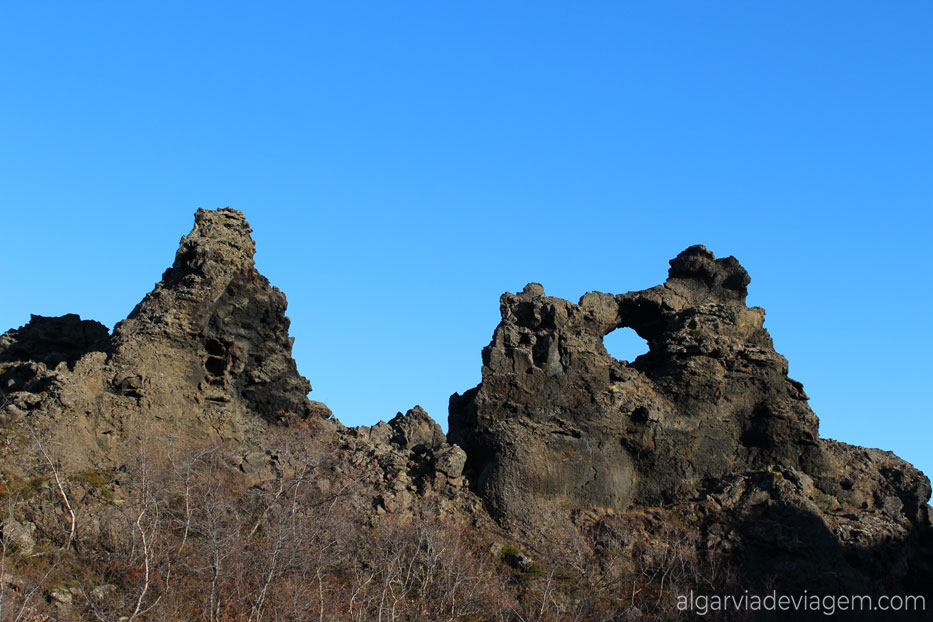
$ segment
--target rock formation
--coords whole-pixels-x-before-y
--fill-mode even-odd
[[[182,239],[173,266],[164,273],[161,281],[114,331],[112,366],[117,370],[114,382],[121,392],[142,399],[173,401],[182,406],[213,410],[245,408],[270,420],[292,414],[302,418],[312,414],[313,407],[306,397],[312,386],[298,372],[292,356],[285,296],[256,271],[253,259],[255,250],[249,226],[239,211],[227,209],[215,211],[198,210],[193,231]]]
[[[226,440],[241,446],[240,459],[231,465],[257,483],[283,469],[297,469],[300,465],[283,465],[266,449],[272,425],[303,419],[325,420],[324,428],[369,488],[362,494],[375,511],[408,512],[415,496],[437,492],[446,502],[465,494],[468,504],[477,504],[461,476],[466,454],[459,447],[449,445],[439,425],[419,406],[375,426],[348,429],[332,418],[326,405],[307,399],[312,385],[298,373],[291,351],[285,295],[255,270],[252,231],[241,212],[231,209],[197,210],[193,230],[182,238],[173,264],[155,287],[114,330],[72,314],[54,318],[34,316],[27,325],[0,335],[0,419],[5,431],[0,449],[8,475],[24,481],[49,469],[30,448],[35,431],[67,474],[93,469],[115,469],[130,459],[134,446],[147,441],[165,449]]]
[[[448,436],[419,406],[371,427],[345,428],[324,405],[307,399],[311,387],[292,359],[285,296],[256,271],[249,225],[238,210],[197,211],[193,230],[181,240],[172,268],[111,335],[103,325],[71,315],[54,318],[34,316],[28,324],[0,336],[0,494],[17,511],[2,515],[0,537],[22,555],[53,542],[64,551],[74,542],[61,534],[66,489],[83,504],[76,543],[92,542],[105,531],[105,519],[136,494],[119,488],[133,446],[159,452],[214,443],[226,452],[219,470],[247,489],[278,503],[288,477],[319,492],[329,505],[346,502],[359,530],[371,529],[387,515],[400,522],[453,517],[472,528],[530,548],[533,558],[512,545],[469,544],[470,551],[491,550],[508,574],[540,572],[533,559],[561,559],[550,538],[559,531],[607,577],[640,576],[637,563],[656,564],[657,553],[673,550],[711,568],[718,558],[737,560],[750,583],[798,589],[928,592],[933,580],[929,479],[892,453],[822,439],[801,384],[787,377],[787,361],[775,351],[764,325],[764,311],[744,304],[750,277],[734,258],[717,259],[702,246],[692,246],[673,259],[666,284],[627,294],[588,293],[576,304],[550,296],[536,283],[501,298],[502,319],[483,355],[482,381],[477,387],[451,398]],[[630,362],[616,360],[604,349],[603,336],[626,326],[648,341],[649,352]],[[614,516],[621,537],[604,556],[595,533]],[[693,534],[672,547],[661,539],[680,528]],[[49,469],[67,483],[56,493],[49,482]],[[636,553],[636,543],[648,540],[654,553]],[[372,566],[373,559],[355,559],[357,571]],[[346,579],[345,570],[334,570],[335,586]],[[624,530],[642,524],[638,538]],[[254,534],[268,513],[260,511]],[[580,603],[570,588],[567,602]]]
[[[633,504],[645,506],[704,500],[715,507],[713,522],[759,515],[770,503],[812,516],[825,531],[835,533],[839,547],[857,545],[850,536],[852,509],[877,521],[875,528],[858,530],[862,549],[898,541],[903,555],[918,531],[929,530],[930,481],[914,468],[891,454],[819,439],[817,418],[810,409],[801,383],[787,377],[787,361],[775,351],[763,325],[764,310],[744,305],[749,276],[733,257],[718,260],[703,246],[692,246],[673,259],[665,285],[619,295],[590,292],[577,304],[545,295],[542,285],[531,283],[518,294],[504,294],[500,302],[502,319],[483,355],[482,381],[475,389],[451,397],[449,438],[467,451],[466,472],[492,512],[507,525],[542,528],[571,509],[600,507],[620,512]],[[627,326],[647,341],[650,351],[630,363],[613,359],[602,344],[604,335]]]
[[[467,457],[460,447],[448,444],[441,428],[419,405],[403,413],[399,413],[388,422],[382,421],[371,427],[344,428],[338,424],[339,449],[346,454],[350,463],[361,469],[374,493],[374,506],[378,514],[386,512],[410,514],[419,500],[437,493],[442,510],[449,511],[455,506],[454,501],[474,512],[481,509],[479,500],[469,492],[462,474]]]
[[[291,351],[285,296],[256,271],[253,259],[255,250],[250,228],[241,212],[230,209],[197,211],[193,230],[182,239],[173,265],[165,272],[161,281],[109,335],[105,326],[70,314],[57,319],[34,316],[28,325],[0,336],[0,386],[4,400],[0,418],[11,426],[28,414],[33,424],[47,430],[51,443],[59,447],[67,469],[109,462],[126,440],[148,434],[174,440],[220,438],[243,440],[261,438],[263,421],[331,415],[327,407],[306,398],[312,386],[298,373]]]

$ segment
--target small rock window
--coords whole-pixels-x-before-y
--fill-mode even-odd
[[[217,377],[223,377],[226,367],[226,347],[220,342],[214,339],[208,339],[205,345],[208,355],[205,364],[205,368],[210,375]]]
[[[642,338],[631,328],[624,327],[613,330],[603,337],[603,344],[611,356],[616,359],[630,363],[639,356],[648,352],[649,348],[646,340]]]
[[[225,362],[223,359],[216,357],[208,357],[205,363],[205,367],[209,374],[219,377],[224,375],[225,368]]]

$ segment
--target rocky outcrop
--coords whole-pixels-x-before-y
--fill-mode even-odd
[[[903,506],[899,496],[908,490],[911,498],[928,483],[916,469],[903,469],[904,462],[888,452],[839,445],[841,450],[851,457],[866,476],[860,486],[873,490],[856,505],[825,493],[807,473],[792,467],[773,466],[766,470],[745,472],[720,479],[695,503],[680,503],[685,512],[696,512],[706,538],[703,544],[707,555],[738,559],[746,585],[776,584],[786,591],[809,591],[861,593],[909,593],[930,595],[932,574],[933,538],[928,521],[928,507],[921,512]],[[853,473],[847,469],[841,477],[846,478]],[[901,478],[914,478],[909,483]]]
[[[285,296],[255,269],[250,228],[242,213],[229,208],[213,211],[197,210],[193,231],[182,239],[174,262],[156,286],[114,330],[112,337],[103,325],[71,315],[55,318],[34,316],[26,326],[0,335],[0,418],[15,437],[27,415],[32,425],[44,432],[67,469],[113,463],[129,439],[147,437],[165,438],[165,443],[229,439],[258,442],[266,422],[281,422],[291,417],[331,416],[327,407],[306,398],[312,386],[298,372],[292,356]]]
[[[93,352],[108,352],[110,347],[109,331],[104,325],[94,321],[84,321],[74,314],[67,314],[60,317],[48,317],[32,315],[29,323],[21,328],[8,331],[0,337],[0,363],[40,363],[49,369],[55,369],[60,363],[66,363],[66,367],[73,369],[76,362],[86,354]],[[15,386],[7,382],[2,385],[4,389],[9,390]]]
[[[167,270],[153,291],[114,329],[112,365],[116,371],[116,390],[143,400],[173,402],[178,406],[227,409],[245,408],[272,421],[289,415],[308,416],[313,408],[306,397],[312,385],[298,373],[291,351],[285,295],[256,270],[253,259],[255,250],[250,227],[241,213],[235,210],[197,211],[194,230],[182,239],[173,266]]]
[[[377,513],[390,513],[409,515],[432,498],[438,509],[449,514],[456,508],[474,515],[474,520],[482,520],[481,502],[468,488],[466,479],[462,475],[467,456],[459,446],[448,444],[440,426],[418,405],[403,414],[399,413],[387,422],[381,421],[374,425],[349,428],[336,424],[336,437],[340,450],[348,462],[360,471],[374,493],[373,506]]]
[[[506,525],[543,529],[572,509],[600,507],[618,512],[634,504],[644,506],[716,499],[738,479],[756,502],[718,505],[713,522],[723,523],[760,514],[770,502],[817,520],[841,553],[893,541],[903,557],[918,532],[929,533],[929,480],[897,456],[819,439],[817,417],[810,409],[802,385],[787,376],[787,361],[773,349],[761,309],[744,305],[750,277],[735,258],[716,259],[704,246],[692,246],[673,259],[666,284],[626,294],[587,293],[577,304],[545,295],[542,285],[531,283],[519,294],[503,294],[500,303],[502,319],[483,355],[482,381],[475,389],[451,397],[449,438],[467,452],[466,472],[491,511]],[[649,352],[628,363],[611,357],[602,343],[604,335],[628,326],[648,342]],[[846,529],[853,511],[872,513],[877,528],[857,531],[865,541],[853,540]],[[792,474],[800,489],[790,496],[785,488],[758,485],[769,473]]]
[[[764,586],[776,581],[794,589],[907,590],[927,594],[933,581],[929,479],[893,454],[822,439],[802,385],[787,376],[787,361],[774,351],[761,309],[745,305],[749,276],[734,258],[717,259],[702,246],[690,247],[673,260],[666,284],[627,294],[588,293],[576,304],[546,295],[538,283],[501,298],[502,319],[483,355],[482,381],[477,387],[451,398],[449,435],[419,406],[370,427],[345,428],[324,405],[306,398],[311,387],[292,359],[285,296],[256,271],[250,227],[238,210],[197,211],[193,231],[182,239],[171,269],[111,335],[103,325],[71,315],[54,318],[34,316],[27,325],[0,335],[0,494],[17,512],[3,517],[0,535],[19,552],[54,541],[68,549],[77,523],[76,542],[105,528],[99,508],[133,502],[133,488],[120,485],[135,450],[172,463],[173,451],[224,447],[217,468],[250,490],[275,493],[287,478],[312,485],[333,502],[346,499],[363,525],[452,518],[531,548],[534,558],[501,549],[495,556],[513,571],[530,575],[541,569],[531,560],[560,559],[565,550],[550,537],[560,531],[563,543],[583,542],[582,557],[594,555],[640,577],[638,555],[651,567],[657,558],[619,530],[621,541],[601,552],[596,524],[644,520],[643,540],[682,530],[691,536],[675,543],[680,556],[739,559],[744,575]],[[649,352],[630,362],[616,360],[604,349],[603,337],[622,327],[630,327],[648,342]],[[667,520],[675,529],[653,531]]]
[[[695,494],[709,481],[743,470],[778,462],[825,472],[826,456],[818,442],[817,419],[809,409],[801,385],[786,377],[787,361],[773,351],[770,338],[763,328],[764,311],[744,306],[748,276],[734,259],[717,260],[702,247],[692,247],[674,259],[666,285],[617,296],[595,292],[585,295],[578,304],[547,296],[539,284],[529,284],[520,294],[504,294],[501,300],[502,320],[483,356],[483,381],[476,389],[451,399],[450,437],[468,451],[470,469],[493,508],[502,515],[521,519],[547,505],[573,503],[623,509],[632,502],[657,503]],[[605,334],[629,326],[648,342],[650,352],[632,363],[612,359],[601,342]]]
[[[245,451],[229,462],[244,476],[250,487],[278,486],[277,477],[313,471],[315,486],[345,499],[350,499],[361,515],[374,522],[387,515],[394,520],[408,521],[423,516],[426,512],[451,518],[467,516],[476,524],[494,525],[482,508],[482,501],[470,490],[462,471],[467,457],[460,447],[448,444],[440,426],[418,405],[404,413],[399,412],[388,421],[380,421],[372,426],[345,427],[337,418],[307,420],[292,428],[279,427],[273,430],[261,447]],[[277,436],[288,440],[275,441]]]
[[[47,317],[32,315],[29,323],[18,329],[11,330],[0,336],[0,393],[9,401],[11,395],[24,394],[23,398],[31,395],[30,406],[35,405],[36,397],[49,389],[57,373],[66,374],[73,371],[77,362],[90,353],[100,353],[104,357],[110,350],[109,330],[103,325],[93,321],[84,321],[74,313],[59,317]]]
[[[406,514],[429,496],[448,509],[462,503],[480,505],[461,475],[467,457],[461,447],[449,445],[440,426],[419,406],[371,427],[348,428],[337,422],[326,405],[307,399],[311,384],[299,374],[292,356],[285,296],[256,271],[250,227],[239,210],[197,211],[193,230],[181,240],[175,259],[158,284],[112,332],[101,324],[71,315],[54,318],[34,316],[26,326],[0,335],[0,423],[4,424],[1,451],[9,475],[24,481],[48,469],[31,446],[35,432],[67,476],[92,469],[109,472],[132,460],[137,445],[157,446],[166,451],[207,442],[233,441],[232,454],[241,456],[229,465],[256,485],[264,485],[273,477],[304,466],[293,462],[286,464],[269,447],[272,430],[268,425],[304,419],[329,420],[307,430],[321,442],[340,448],[338,466],[368,485],[355,494],[375,513]]]

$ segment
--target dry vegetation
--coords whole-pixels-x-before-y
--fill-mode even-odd
[[[373,492],[321,435],[301,425],[282,429],[270,450],[275,466],[263,477],[247,477],[235,467],[234,451],[221,446],[166,450],[157,443],[141,443],[133,450],[134,459],[119,468],[58,474],[53,456],[46,461],[37,438],[38,459],[46,462],[47,477],[23,482],[4,476],[1,518],[37,524],[35,545],[24,548],[5,530],[0,568],[0,622],[49,620],[258,622],[324,620],[507,620],[511,621],[653,619],[681,619],[674,598],[692,587],[724,584],[724,578],[697,556],[696,531],[673,513],[658,511],[582,517],[544,551],[522,552],[519,545],[473,526],[467,516],[444,513],[428,498],[421,503],[415,518],[373,512]],[[70,507],[76,515],[73,537]]]

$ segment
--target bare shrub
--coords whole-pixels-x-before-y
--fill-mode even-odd
[[[73,539],[60,521],[56,539],[37,548],[45,554],[27,559],[14,556],[5,540],[0,551],[0,622],[58,615],[63,609],[49,596],[56,585],[73,596],[68,619],[108,622],[175,621],[231,622],[497,620],[513,622],[640,619],[678,620],[675,595],[714,579],[712,564],[700,554],[699,533],[690,521],[671,511],[641,510],[612,515],[595,515],[566,524],[565,530],[529,552],[534,562],[516,567],[489,552],[493,536],[474,528],[468,515],[443,509],[436,496],[419,497],[409,513],[379,515],[374,510],[373,474],[353,465],[327,435],[308,422],[277,430],[245,467],[242,447],[218,444],[190,447],[143,441],[129,452],[134,457],[104,478],[107,493],[79,500],[68,487],[68,474],[60,474],[61,487],[50,481],[30,502],[63,506],[62,489],[76,513],[78,529]],[[8,576],[15,571],[19,587],[11,592]],[[58,511],[67,529],[71,515]]]

